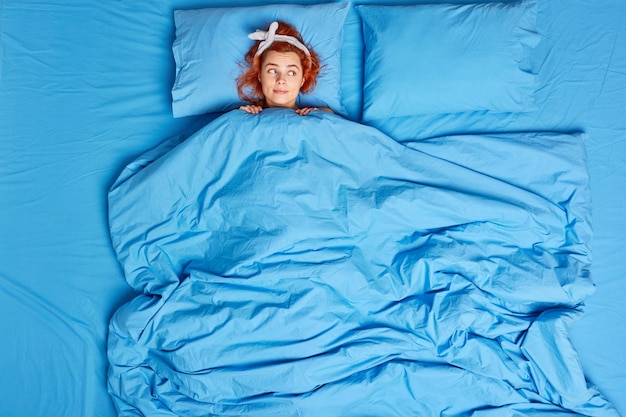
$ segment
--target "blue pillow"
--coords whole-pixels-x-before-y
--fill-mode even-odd
[[[307,6],[295,5],[276,5],[249,7],[213,8],[193,10],[176,10],[174,14],[176,33],[173,49],[176,66],[176,74],[172,92],[174,118],[213,112],[225,112],[244,103],[238,98],[235,79],[240,75],[240,65],[245,54],[254,44],[246,35],[258,29],[266,30],[272,21],[281,20],[293,25],[318,54],[323,66],[313,93],[300,95],[299,102],[300,106],[327,106],[340,113],[346,112],[341,104],[340,78],[343,26],[349,7],[349,3],[330,3]]]
[[[356,6],[363,21],[363,37],[365,48],[363,107],[363,119],[369,120],[416,115],[483,111],[500,113],[532,111],[534,107],[534,95],[537,85],[536,76],[531,68],[531,52],[541,38],[535,30],[537,4],[533,1],[526,2],[465,4],[430,4],[406,6]]]

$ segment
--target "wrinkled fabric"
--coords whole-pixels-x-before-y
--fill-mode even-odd
[[[568,334],[567,325],[582,313],[585,298],[594,290],[590,277],[590,199],[582,135],[553,132],[455,136],[400,144],[375,129],[319,111],[304,117],[285,109],[267,109],[258,116],[235,110],[213,121],[176,147],[165,145],[130,164],[110,190],[109,201],[111,240],[129,284],[139,293],[136,298],[119,309],[111,321],[108,346],[109,388],[121,416],[408,416],[516,416],[564,415],[617,416],[613,408],[587,383]]]

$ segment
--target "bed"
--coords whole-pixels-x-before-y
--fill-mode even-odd
[[[406,1],[310,2],[179,0],[157,2],[0,0],[0,414],[4,416],[490,416],[626,416],[626,288],[624,244],[626,197],[626,6],[621,0],[587,1],[460,2]],[[301,105],[330,106],[336,113],[314,112],[304,117],[283,109],[267,109],[259,116],[240,111],[232,82],[239,57],[250,47],[249,32],[278,18],[294,23],[325,63],[317,88]]]

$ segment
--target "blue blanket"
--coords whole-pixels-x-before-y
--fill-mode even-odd
[[[581,134],[542,133],[455,136],[400,144],[374,129],[319,111],[303,118],[289,110],[268,109],[258,116],[235,110],[220,117],[177,146],[164,145],[129,165],[109,192],[112,242],[129,283],[139,295],[117,311],[111,322],[108,347],[110,391],[122,416],[418,416],[617,415],[596,390],[588,385],[568,335],[568,323],[582,312],[583,301],[594,290],[590,277],[590,196]]]

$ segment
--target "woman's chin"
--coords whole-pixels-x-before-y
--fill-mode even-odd
[[[268,100],[266,97],[266,102],[269,108],[270,107],[275,107],[290,108],[294,109],[297,108],[295,100],[286,100],[288,99],[281,100],[279,96],[279,98],[274,100]]]

